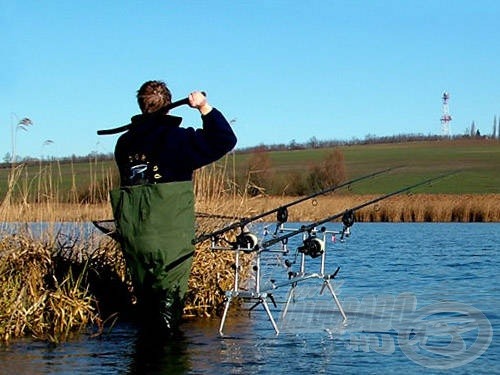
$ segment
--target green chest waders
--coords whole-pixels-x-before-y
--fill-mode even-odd
[[[194,248],[191,242],[194,237],[194,201],[193,186],[191,181],[141,185],[125,187],[111,191],[110,195],[114,218],[121,245],[133,282],[139,305],[150,313],[158,315],[160,322],[170,328],[177,323],[182,314],[184,296],[187,290]]]

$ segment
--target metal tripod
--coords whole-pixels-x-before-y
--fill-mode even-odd
[[[295,296],[296,288],[299,282],[311,279],[318,279],[322,280],[320,294],[321,296],[327,287],[337,307],[343,318],[343,322],[347,322],[347,317],[338,297],[335,292],[330,280],[334,279],[340,270],[339,266],[333,274],[325,274],[326,248],[326,235],[330,234],[334,235],[339,234],[345,235],[345,232],[333,231],[328,231],[322,227],[322,239],[316,237],[317,230],[312,231],[317,251],[321,258],[319,273],[310,273],[306,272],[306,259],[311,254],[307,254],[307,250],[301,251],[300,264],[300,272],[289,272],[290,281],[286,284],[290,285],[287,299],[281,317],[283,319],[285,318],[291,302]],[[308,238],[305,234],[303,238],[305,244]],[[282,228],[282,232],[288,229]]]
[[[241,251],[249,252],[249,249],[242,249],[240,246],[233,250],[235,251],[235,269],[233,289],[225,292],[225,305],[219,329],[219,334],[223,337],[223,331],[228,311],[234,297],[239,297],[245,300],[255,301],[255,303],[250,309],[250,311],[259,305],[262,305],[270,320],[276,334],[279,334],[279,330],[271,312],[267,300],[269,299],[276,308],[276,304],[271,293],[267,291],[264,292],[260,290],[261,266],[261,258],[262,250],[255,250],[256,256],[254,270],[255,268],[255,286],[253,291],[240,290],[239,280],[240,264],[239,260]]]
[[[272,282],[272,288],[265,290],[261,290],[261,257],[263,252],[278,252],[282,254],[288,254],[287,244],[284,242],[281,250],[261,249],[253,250],[254,246],[256,242],[246,248],[240,246],[229,249],[235,251],[234,278],[233,288],[225,293],[225,305],[219,329],[219,334],[223,336],[224,327],[232,300],[237,297],[241,298],[248,301],[253,301],[256,303],[250,308],[250,312],[259,305],[262,305],[277,335],[279,334],[279,329],[269,307],[268,300],[272,302],[275,307],[277,307],[273,296],[271,292],[279,288],[290,286],[287,299],[281,317],[283,320],[285,318],[293,298],[294,298],[298,283],[310,279],[318,279],[322,280],[320,296],[327,287],[333,299],[345,322],[347,321],[347,317],[331,283],[339,271],[340,267],[332,274],[325,274],[326,248],[326,235],[344,234],[347,232],[332,231],[328,231],[323,227],[320,232],[322,233],[322,239],[316,236],[319,231],[313,230],[303,236],[304,245],[297,250],[301,253],[300,262],[300,268],[299,272],[289,272],[289,278],[286,282],[278,283]],[[256,253],[254,266],[255,276],[255,285],[253,290],[240,290],[240,255],[242,251],[246,253]],[[321,256],[320,268],[318,273],[310,273],[306,272],[306,259],[310,257],[317,257]],[[227,248],[216,247],[214,243],[212,247],[215,250],[230,250]],[[294,229],[287,229],[281,226],[280,231],[290,231]]]

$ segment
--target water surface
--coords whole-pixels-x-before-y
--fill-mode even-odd
[[[142,337],[131,323],[121,322],[110,332],[97,339],[83,336],[74,341],[56,346],[24,340],[0,349],[1,374],[125,374],[129,373],[168,374],[201,374],[352,373],[426,373],[483,374],[500,373],[499,315],[500,299],[498,268],[499,264],[500,224],[492,223],[451,224],[447,223],[357,223],[352,229],[352,235],[344,242],[328,242],[326,273],[332,273],[340,266],[340,271],[332,283],[348,318],[345,324],[328,290],[321,294],[322,280],[316,279],[299,283],[285,319],[279,319],[290,287],[277,288],[273,293],[277,306],[269,305],[281,331],[277,336],[262,306],[255,307],[249,315],[246,311],[228,316],[223,338],[218,335],[220,319],[186,322],[179,337],[159,342]],[[283,258],[274,254],[264,255],[262,285],[269,286],[271,278],[277,282],[288,280]],[[307,258],[306,271],[315,272],[319,269],[319,259]],[[289,245],[292,251],[301,243],[297,235]],[[300,260],[291,254],[289,260]]]

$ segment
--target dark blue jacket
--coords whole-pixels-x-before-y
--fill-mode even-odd
[[[236,137],[225,117],[214,107],[208,114],[202,116],[203,127],[199,129],[179,127],[183,118],[167,115],[150,114],[137,115],[132,118],[132,124],[127,132],[119,137],[115,149],[115,159],[118,166],[122,186],[126,186],[149,183],[158,183],[191,180],[194,170],[217,160],[233,149],[236,143]]]

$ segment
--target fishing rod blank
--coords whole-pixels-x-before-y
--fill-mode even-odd
[[[348,223],[353,223],[353,212],[375,203],[401,193],[411,190],[415,188],[441,179],[459,172],[455,171],[450,173],[427,179],[416,184],[402,188],[398,190],[381,196],[344,211],[344,212],[335,214],[310,224],[302,226],[301,228],[278,237],[273,238],[263,242],[256,246],[260,249],[264,249],[275,244],[286,240],[300,233],[309,232],[319,225],[336,219],[345,217]]]
[[[189,103],[189,99],[187,96],[186,98],[176,101],[167,105],[163,107],[154,113],[165,113],[174,108],[184,105],[188,105]],[[100,130],[96,131],[98,135],[108,135],[120,133],[126,131],[130,128],[131,124],[127,124],[122,126],[110,129]],[[206,93],[202,91],[201,93],[206,97]]]
[[[401,166],[388,168],[359,177],[338,185],[335,185],[284,205],[254,216],[250,218],[244,218],[221,229],[207,234],[203,234],[194,239],[192,243],[195,244],[202,242],[210,238],[219,236],[226,232],[234,229],[241,228],[254,221],[260,219],[273,213],[277,213],[277,221],[280,223],[285,223],[288,218],[288,208],[295,205],[316,197],[350,185],[357,182],[382,174],[401,167]]]

